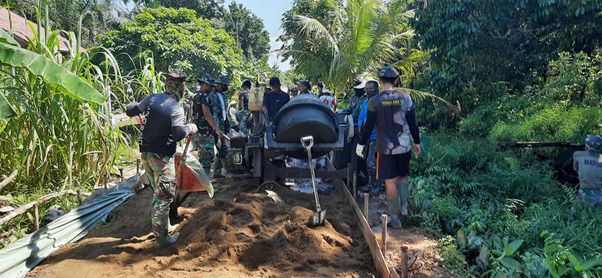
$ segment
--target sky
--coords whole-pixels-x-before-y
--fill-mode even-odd
[[[252,11],[256,15],[263,20],[266,29],[270,35],[270,45],[272,51],[279,49],[282,43],[276,42],[276,40],[282,33],[281,24],[282,14],[292,8],[293,0],[225,0],[226,9],[230,3],[234,1],[237,3],[241,4]],[[281,63],[273,54],[269,59],[268,63],[272,65],[276,64],[280,70],[285,71],[291,68],[288,62]]]

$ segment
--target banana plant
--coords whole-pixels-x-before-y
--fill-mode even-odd
[[[0,43],[0,64],[17,68],[24,68],[35,75],[40,77],[50,84],[55,85],[62,92],[80,101],[87,101],[99,104],[107,100],[104,96],[88,83],[84,81],[76,75],[55,62],[43,56],[22,48],[11,45],[7,43]]]

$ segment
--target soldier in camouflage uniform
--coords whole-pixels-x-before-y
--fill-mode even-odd
[[[243,100],[242,98],[242,104],[241,109],[237,112],[236,117],[239,123],[239,125],[240,133],[245,136],[248,136],[252,134],[253,122],[253,115],[251,111],[249,110],[248,106],[249,100],[248,98],[244,98]]]
[[[230,83],[227,76],[221,76],[215,81],[216,87],[214,91],[210,93],[209,97],[211,109],[211,113],[218,128],[224,135],[228,135],[230,128],[230,119],[228,118],[229,104],[227,98],[228,87]],[[229,176],[229,166],[227,157],[229,150],[229,138],[226,136],[215,136],[215,143],[217,150],[212,167],[214,177],[223,177],[222,172],[222,168],[225,172]]]
[[[143,114],[145,115],[145,122],[142,128],[142,133],[140,145],[141,159],[154,194],[152,205],[153,209],[151,214],[152,230],[156,237],[155,246],[161,247],[175,242],[180,234],[178,234],[168,235],[170,205],[174,199],[176,182],[174,164],[172,158],[176,151],[176,143],[184,138],[190,133],[194,133],[198,130],[195,124],[184,124],[185,116],[184,108],[178,103],[185,90],[184,82],[188,78],[182,71],[169,71],[165,76],[165,93],[154,94],[146,97],[140,103],[134,102],[127,105],[126,114],[131,117]]]
[[[204,75],[197,78],[200,87],[193,99],[193,121],[197,126],[199,130],[198,134],[194,137],[195,149],[198,153],[199,161],[202,165],[206,173],[210,174],[210,168],[213,162],[214,156],[214,142],[213,129],[206,118],[204,108],[203,110],[203,105],[207,106],[209,95],[215,86],[213,78],[209,75]]]
[[[359,79],[355,79],[352,87],[355,92],[351,97],[348,109],[345,110],[353,115],[354,124],[356,128],[359,119],[359,115],[361,111],[361,107],[363,103],[367,98],[365,91],[365,81]]]
[[[359,120],[359,116],[361,112],[361,108],[363,103],[367,98],[365,91],[365,80],[360,79],[356,77],[352,86],[350,86],[354,89],[354,93],[352,96],[350,101],[349,106],[345,111],[353,116],[354,127],[355,135],[352,142],[352,150],[356,147],[359,137],[360,133],[358,124]],[[352,153],[352,155],[355,159],[356,163],[355,162],[353,166],[357,169],[359,179],[358,180],[358,185],[361,186],[366,185],[369,179],[368,177],[367,162],[365,158],[359,157]]]

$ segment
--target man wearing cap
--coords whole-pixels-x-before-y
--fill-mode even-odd
[[[284,105],[289,102],[290,96],[286,93],[281,90],[281,85],[280,81],[278,77],[272,77],[269,82],[269,84],[271,87],[272,91],[268,93],[264,96],[264,104],[263,104],[266,108],[268,112],[268,118],[271,123],[275,116]]]
[[[249,100],[248,98],[244,98],[241,103],[242,103],[239,110],[236,115],[237,120],[239,123],[239,129],[241,134],[245,136],[247,136],[251,135],[253,127],[253,115],[251,111],[249,109]]]
[[[215,81],[216,87],[209,95],[209,104],[211,115],[215,124],[214,142],[217,150],[212,166],[213,172],[213,177],[219,178],[224,177],[222,174],[222,168],[228,176],[229,166],[227,163],[227,156],[229,149],[229,139],[227,136],[229,131],[228,104],[226,93],[229,85],[229,80],[227,76],[221,76]]]
[[[408,216],[409,181],[408,177],[412,148],[417,156],[421,152],[419,131],[416,120],[413,102],[408,94],[394,89],[399,80],[399,72],[391,66],[385,66],[378,73],[380,83],[383,91],[370,99],[368,105],[368,112],[365,127],[362,131],[360,140],[356,150],[357,156],[363,156],[363,148],[368,141],[375,126],[377,134],[376,144],[377,160],[377,179],[384,180],[386,188],[386,198],[389,217],[387,224],[394,228],[401,228],[400,215]],[[413,139],[414,145],[410,145],[410,135]]]
[[[199,133],[195,138],[195,146],[198,152],[199,160],[203,167],[206,173],[210,174],[210,170],[215,154],[214,135],[213,137],[215,123],[210,111],[209,100],[209,95],[215,86],[213,78],[210,75],[206,74],[197,78],[199,85],[199,89],[193,99],[193,120],[199,129]]]
[[[311,86],[310,82],[307,80],[302,80],[297,83],[297,88],[299,92],[299,95],[308,94],[312,95],[311,94],[310,92]]]
[[[365,94],[365,80],[357,78],[355,78],[352,86],[354,93],[351,97],[348,109],[343,110],[351,115],[353,120],[354,126],[355,131],[353,140],[351,144],[352,146],[352,150],[356,148],[360,133],[358,124],[359,120],[359,115],[361,111],[361,105],[367,98]],[[354,169],[356,169],[358,174],[358,185],[362,186],[366,184],[369,180],[367,170],[367,161],[353,153],[352,155],[354,159],[352,162]]]
[[[369,177],[369,179],[367,191],[373,196],[377,196],[381,192],[382,182],[376,178],[376,171],[377,167],[376,158],[377,157],[376,150],[376,130],[373,130],[370,137],[369,142],[369,146],[366,159],[367,165],[367,170]],[[379,93],[379,85],[377,81],[373,80],[368,80],[365,85],[365,90],[367,98],[361,105],[361,112],[359,118],[358,124],[361,130],[366,120],[367,115],[368,111],[368,107],[369,99],[375,96]]]
[[[176,143],[185,138],[188,134],[197,132],[196,124],[185,124],[185,112],[179,102],[185,91],[184,83],[188,78],[186,74],[181,71],[174,70],[165,74],[165,92],[151,95],[144,98],[140,103],[134,102],[127,105],[126,113],[130,118],[141,114],[145,114],[145,123],[142,127],[142,133],[140,145],[141,159],[153,191],[152,212],[151,216],[152,230],[156,237],[155,246],[161,247],[175,242],[179,236],[178,232],[172,235],[168,234],[170,204],[172,203],[175,193],[176,179],[174,165],[172,158],[176,151]]]
[[[574,162],[574,169],[578,172],[580,184],[579,185],[579,195],[589,203],[596,207],[602,207],[602,136],[598,135],[587,135],[585,141],[586,151],[576,151],[573,156]]]
[[[361,105],[367,98],[365,94],[365,81],[360,79],[356,78],[352,87],[354,90],[354,95],[351,96],[351,98],[348,109],[345,110],[353,116],[354,123],[356,127],[359,119],[359,114],[361,111]]]
[[[331,109],[331,110],[336,111],[337,105],[336,99],[331,93],[329,90],[326,90],[322,92],[319,97],[320,101],[321,101]]]

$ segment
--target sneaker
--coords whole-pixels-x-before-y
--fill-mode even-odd
[[[176,242],[180,234],[178,233],[174,233],[173,235],[169,235],[161,237],[158,237],[155,242],[155,247],[158,248],[162,248],[172,244]]]

